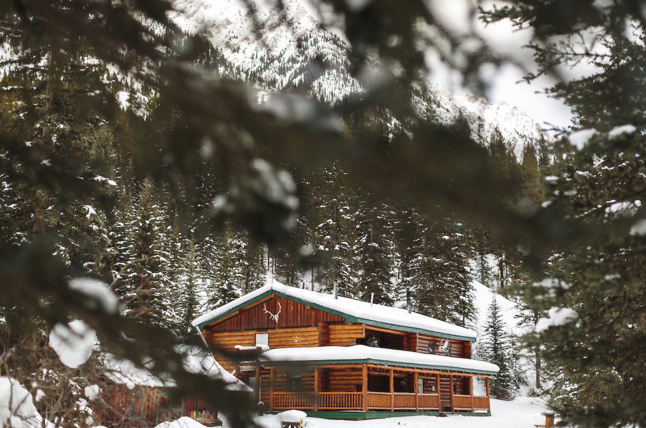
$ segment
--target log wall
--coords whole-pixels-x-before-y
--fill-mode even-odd
[[[364,324],[333,324],[328,326],[327,327],[327,335],[325,344],[328,346],[352,346],[357,344],[357,339],[364,339],[366,334]]]
[[[259,302],[249,307],[240,310],[230,317],[207,327],[206,329],[214,332],[223,331],[230,331],[256,329],[276,329],[294,327],[316,326],[320,323],[329,322],[343,322],[344,318],[277,296],[272,296],[266,300]],[[268,312],[274,315],[278,314],[278,320],[273,319]]]
[[[291,328],[272,330],[255,330],[228,332],[215,332],[207,330],[204,335],[206,340],[220,350],[227,352],[236,353],[236,346],[251,347],[256,345],[256,333],[267,333],[269,340],[269,347],[272,349],[306,347],[316,347],[320,346],[320,340],[321,332],[324,327],[319,327]],[[229,359],[222,357],[217,359],[223,367],[230,372],[235,369],[235,363]]]

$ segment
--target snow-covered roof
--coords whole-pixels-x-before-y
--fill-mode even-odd
[[[223,368],[210,354],[206,354],[201,348],[193,347],[184,347],[178,350],[184,354],[184,363],[185,369],[189,372],[197,374],[204,374],[214,379],[221,379],[226,385],[224,390],[233,391],[252,392],[252,389]],[[108,375],[115,382],[126,385],[130,390],[136,386],[163,387],[173,387],[174,383],[170,380],[160,378],[144,368],[136,367],[131,361],[118,359],[109,354],[105,359],[105,364],[109,370]]]
[[[424,333],[446,338],[475,341],[476,333],[471,330],[413,312],[409,314],[407,310],[386,306],[340,297],[336,300],[333,295],[287,286],[274,281],[258,289],[210,312],[194,320],[193,325],[201,329],[216,320],[265,297],[272,294],[303,303],[311,307],[341,316],[349,323],[360,323],[412,332]]]
[[[449,370],[470,373],[496,375],[500,368],[496,365],[482,361],[437,355],[426,354],[382,348],[369,347],[362,345],[357,345],[346,347],[340,347],[332,346],[326,347],[273,349],[260,355],[258,360],[263,364],[276,364],[284,362],[295,363],[330,363],[334,364],[343,363],[362,363],[385,364],[393,366],[423,368],[441,370]]]

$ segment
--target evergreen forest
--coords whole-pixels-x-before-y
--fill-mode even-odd
[[[402,308],[410,294],[415,312],[465,327],[484,325],[476,357],[498,364],[502,371],[492,386],[492,397],[511,400],[522,385],[549,400],[549,405],[570,427],[646,426],[646,288],[643,281],[646,235],[644,143],[645,2],[565,0],[542,2],[514,0],[489,8],[467,2],[474,17],[484,23],[509,22],[517,28],[532,28],[534,36],[528,47],[536,67],[526,73],[527,81],[547,74],[557,81],[547,92],[570,106],[575,116],[569,129],[552,129],[550,139],[525,139],[518,150],[496,127],[485,134],[460,114],[449,123],[438,118],[435,110],[414,108],[440,102],[426,88],[430,51],[477,95],[485,95],[489,84],[480,70],[522,65],[520,59],[492,50],[474,28],[455,33],[424,0],[411,0],[404,9],[389,1],[320,0],[316,8],[343,20],[346,42],[329,35],[344,57],[307,56],[320,38],[299,36],[296,49],[307,62],[276,66],[279,55],[253,55],[254,73],[233,62],[205,31],[186,31],[171,19],[173,4],[163,0],[11,0],[0,4],[0,375],[18,379],[36,397],[38,411],[60,427],[93,427],[87,407],[80,402],[85,386],[102,382],[103,354],[116,355],[175,382],[177,395],[202,392],[236,424],[249,425],[249,404],[221,397],[224,386],[183,370],[177,344],[202,346],[190,321],[273,280],[294,286]],[[80,318],[97,333],[102,349],[77,370],[61,363],[47,341],[53,327]],[[486,320],[478,320],[474,304],[474,280],[514,301],[525,336],[512,336],[494,297]],[[100,279],[119,299],[121,311],[113,311],[99,296],[73,288],[71,278]],[[357,89],[340,93],[316,88],[326,74],[355,77]],[[583,61],[596,65],[598,71],[587,78],[566,79],[563,69]],[[297,28],[286,1],[276,1],[276,25]],[[259,21],[257,8],[250,6],[247,17],[260,36],[273,30]],[[536,379],[521,376],[530,365]],[[300,77],[285,81],[289,69]],[[333,26],[322,18],[321,28]]]

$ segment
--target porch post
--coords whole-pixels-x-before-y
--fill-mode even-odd
[[[490,388],[489,377],[486,377],[485,379],[486,389],[487,405],[489,413],[491,412],[490,403]]]
[[[318,411],[319,401],[319,366],[315,367],[314,376],[314,411],[316,412]]]
[[[473,414],[474,410],[474,400],[473,393],[474,387],[473,389],[474,378],[475,377],[471,376],[469,378],[469,387],[471,399],[470,398],[471,404],[471,411]]]
[[[449,376],[450,397],[450,404],[451,412],[454,412],[454,398],[453,383],[454,381],[453,376],[451,373]]]
[[[368,408],[368,383],[367,364],[363,364],[362,367],[362,399],[363,401],[362,406],[362,410],[363,412],[367,412]]]
[[[442,411],[441,397],[440,384],[440,373],[436,374],[436,390],[438,397],[438,411]]]
[[[416,370],[414,373],[414,381],[413,381],[415,396],[415,402],[416,412],[419,412],[418,385],[419,378],[419,374]]]
[[[270,367],[270,397],[269,410],[273,412],[274,396],[274,383],[275,369],[272,365],[272,367]]]
[[[391,412],[394,412],[394,373],[393,369],[390,369],[390,396]]]
[[[256,363],[255,378],[256,378],[254,390],[255,403],[256,405],[259,403],[260,399],[260,365],[258,361],[256,361]]]

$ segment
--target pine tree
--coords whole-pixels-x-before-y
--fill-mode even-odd
[[[198,298],[199,284],[199,273],[197,269],[198,264],[195,244],[190,238],[184,242],[184,251],[185,257],[183,263],[183,271],[182,280],[177,295],[177,310],[179,318],[177,327],[178,335],[186,340],[196,335],[192,326],[192,321],[198,316],[199,302]]]
[[[468,260],[471,255],[467,239],[461,225],[454,224],[447,220],[441,224],[432,222],[420,215],[416,215],[415,220],[419,228],[416,245],[417,252],[412,263],[412,282],[415,288],[415,307],[419,313],[462,326],[470,326],[475,320],[474,298],[471,286],[471,277],[468,270]]]
[[[155,194],[155,188],[151,179],[147,177],[141,184],[137,196],[136,215],[135,219],[136,225],[133,250],[134,258],[131,276],[134,280],[134,295],[132,300],[129,304],[130,310],[130,315],[152,325],[164,326],[163,309],[162,257],[160,257],[161,243],[160,237],[162,225],[160,213],[160,205]]]
[[[391,207],[384,203],[374,205],[369,202],[363,203],[358,218],[358,226],[357,230],[358,236],[356,247],[356,251],[359,255],[361,272],[357,284],[356,297],[364,301],[373,301],[378,304],[391,305],[395,302],[392,287],[393,271],[393,261],[391,256],[393,248],[392,239],[392,231],[388,221],[391,215]]]
[[[492,397],[500,399],[509,400],[514,399],[519,387],[518,364],[518,357],[515,352],[513,345],[509,337],[509,333],[503,320],[501,310],[494,296],[488,310],[487,319],[484,325],[483,337],[479,341],[477,352],[477,358],[484,361],[495,364],[499,367],[498,375],[490,380],[490,392]]]
[[[310,234],[312,247],[321,254],[325,254],[326,265],[318,267],[313,275],[313,280],[319,283],[323,291],[332,292],[336,284],[340,296],[355,297],[357,291],[358,263],[355,208],[356,208],[356,196],[347,179],[347,175],[338,165],[332,164],[323,168],[312,177],[309,188],[311,203],[310,211],[306,214],[309,218],[307,222],[312,230]]]

